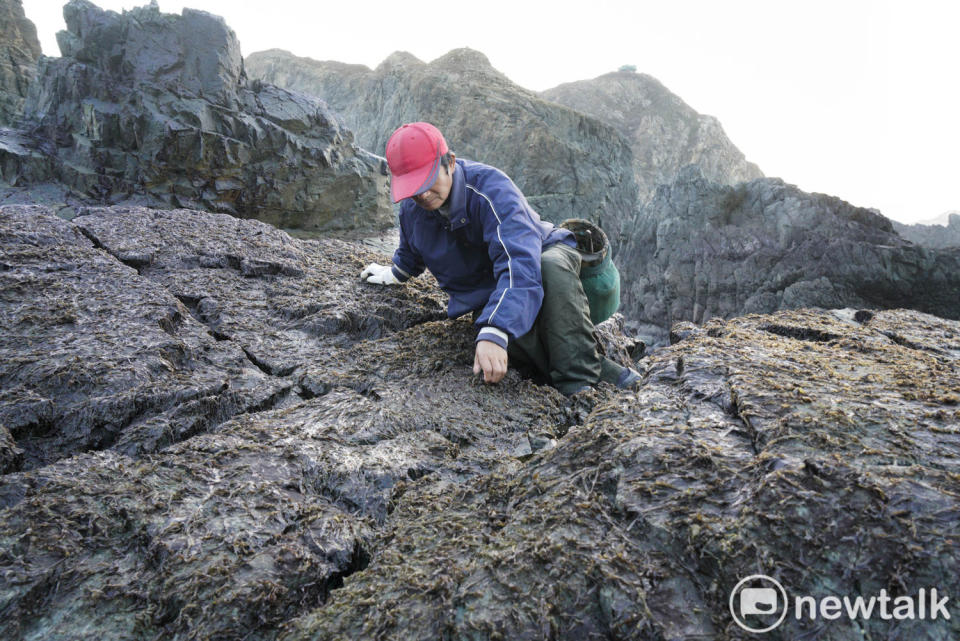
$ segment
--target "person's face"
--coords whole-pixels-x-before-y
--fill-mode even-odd
[[[416,204],[425,210],[432,211],[439,209],[447,199],[452,187],[453,178],[452,178],[455,165],[455,157],[451,152],[451,161],[449,166],[445,169],[441,166],[434,184],[426,191],[419,195],[412,197]]]

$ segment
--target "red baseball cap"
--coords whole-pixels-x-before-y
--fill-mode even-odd
[[[448,152],[448,146],[440,131],[428,122],[416,122],[403,125],[392,134],[386,146],[386,157],[391,173],[391,197],[395,203],[407,198],[423,193],[433,186],[438,174],[441,156]]]

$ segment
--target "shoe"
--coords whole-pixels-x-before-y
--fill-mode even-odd
[[[616,382],[616,386],[621,389],[636,389],[638,386],[642,378],[641,374],[632,368],[624,368],[624,369],[619,376]]]
[[[563,393],[567,398],[571,398],[575,396],[584,392],[589,392],[594,388],[590,385],[586,385],[586,384],[568,393]]]

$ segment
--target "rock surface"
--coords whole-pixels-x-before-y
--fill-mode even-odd
[[[651,76],[621,70],[589,80],[567,83],[540,93],[545,98],[593,116],[614,127],[629,143],[633,152],[634,166],[638,188],[644,202],[653,196],[658,185],[673,183],[681,168],[695,163],[709,180],[723,184],[735,184],[764,176],[755,164],[747,162],[744,156],[727,137],[716,118],[698,113]]]
[[[932,250],[914,245],[896,234],[890,221],[872,210],[856,208],[835,197],[804,192],[778,179],[760,179],[733,187],[707,181],[697,167],[684,168],[674,185],[660,187],[655,197],[641,209],[632,226],[632,236],[617,258],[623,275],[621,309],[627,318],[643,327],[643,337],[651,344],[666,343],[666,328],[679,321],[702,323],[712,318],[814,306],[826,308],[856,307],[916,309],[947,318],[960,318],[960,250]]]
[[[72,0],[63,9],[68,29],[57,34],[63,58],[44,58],[24,108],[30,131],[21,132],[18,145],[0,145],[0,166],[7,184],[21,186],[51,180],[64,184],[84,198],[103,203],[129,202],[204,209],[264,220],[278,226],[314,230],[388,227],[393,219],[388,193],[385,162],[353,145],[351,134],[323,103],[263,83],[247,81],[237,38],[220,17],[186,8],[180,16],[161,13],[155,4],[118,14],[100,9],[86,0]]]
[[[300,241],[260,223],[198,212],[113,208],[83,210],[69,223],[40,207],[0,207],[0,387],[3,391],[0,450],[0,638],[132,639],[549,638],[746,639],[730,618],[727,596],[739,579],[761,571],[782,581],[794,595],[903,594],[934,585],[952,596],[960,586],[960,473],[960,323],[912,311],[804,310],[673,326],[674,343],[640,361],[645,384],[633,393],[602,386],[571,401],[510,371],[504,384],[489,387],[471,378],[473,330],[467,321],[442,321],[443,297],[428,277],[392,289],[362,284],[356,274],[374,255],[346,241]],[[809,621],[789,617],[770,639],[957,638],[960,617],[946,621]],[[32,413],[48,417],[43,429],[6,427]]]
[[[0,0],[0,126],[14,123],[20,115],[28,88],[33,81],[37,70],[37,62],[42,53],[35,26],[25,15],[21,0]]]
[[[323,99],[344,118],[362,147],[383,154],[390,134],[402,123],[425,120],[438,126],[456,155],[494,165],[509,174],[543,218],[556,222],[577,216],[599,222],[614,238],[619,235],[621,222],[631,215],[638,199],[632,174],[630,148],[615,130],[595,119],[550,102],[517,85],[493,68],[483,54],[469,49],[457,49],[427,64],[404,52],[393,53],[373,71],[364,66],[300,58],[279,49],[249,55],[244,62],[250,76]]]
[[[85,209],[71,224],[41,208],[8,206],[0,210],[0,276],[5,326],[2,349],[0,424],[12,432],[28,468],[77,452],[112,447],[129,455],[153,450],[195,434],[235,414],[275,405],[291,396],[315,394],[298,388],[290,374],[317,360],[317,351],[444,316],[444,301],[416,286],[381,294],[356,285],[356,274],[377,256],[337,241],[296,241],[265,223],[184,210],[169,211],[128,208]]]
[[[893,221],[894,229],[903,237],[919,245],[933,249],[960,248],[960,212],[951,212],[943,224],[915,224],[909,225]]]

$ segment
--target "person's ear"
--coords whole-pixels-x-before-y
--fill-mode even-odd
[[[450,168],[455,168],[455,162],[456,158],[454,153],[450,151],[449,156],[450,154],[450,159],[449,164],[447,168],[447,171],[448,175],[451,174],[452,169]]]

